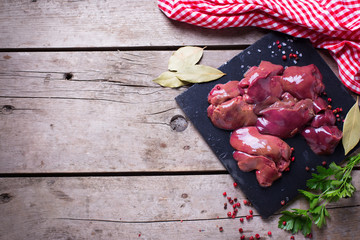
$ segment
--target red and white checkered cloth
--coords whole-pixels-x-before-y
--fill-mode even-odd
[[[197,0],[158,0],[158,6],[169,18],[180,21],[204,27],[217,29],[221,28],[232,27],[253,26],[282,32],[295,37],[309,38],[314,47],[328,49],[337,63],[339,68],[339,75],[344,85],[354,92],[360,95],[360,0]]]

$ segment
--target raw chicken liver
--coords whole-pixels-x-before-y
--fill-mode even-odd
[[[242,172],[256,170],[256,176],[260,185],[264,187],[270,186],[290,164],[290,148],[281,138],[289,138],[299,133],[303,135],[312,150],[318,154],[332,154],[343,134],[335,125],[335,116],[329,108],[327,102],[320,97],[325,88],[322,82],[322,76],[317,67],[313,64],[301,67],[295,66],[284,68],[266,61],[262,61],[259,66],[253,66],[244,74],[244,78],[239,81],[231,81],[225,84],[217,84],[208,95],[208,101],[210,105],[207,110],[208,116],[216,127],[233,131],[230,138],[230,144],[236,150],[233,156]]]
[[[240,95],[243,95],[244,91],[244,90],[239,87],[238,88],[239,81],[230,81],[225,84],[217,84],[211,91],[208,96],[208,101],[209,103],[214,105],[218,105],[224,102]]]
[[[331,154],[334,152],[335,148],[342,137],[342,132],[335,126],[322,126],[318,128],[310,127],[308,127],[303,130],[302,134],[306,140],[310,147],[316,154],[323,155]]]
[[[207,110],[208,116],[216,127],[227,130],[233,130],[244,126],[248,126],[256,124],[257,117],[253,111],[253,105],[248,104],[244,101],[242,96],[238,96],[217,106],[213,105],[213,104],[209,106]]]
[[[281,83],[278,78],[273,77],[283,72],[283,67],[279,65],[276,65],[266,61],[262,61],[258,67],[254,67],[249,69],[247,73],[245,73],[244,78],[239,82],[239,87],[245,90],[244,98],[248,103],[253,104],[261,104],[262,109],[266,107],[279,100],[279,98],[283,92],[282,88]]]
[[[279,138],[274,136],[261,134],[256,127],[244,127],[232,132],[230,139],[231,146],[236,150],[233,155],[234,159],[238,161],[239,168],[243,171],[257,170],[256,175],[260,185],[266,187],[271,185],[273,181],[280,177],[282,172],[289,166],[290,162],[291,150],[288,144]]]
[[[259,117],[256,123],[256,126],[261,133],[273,135],[282,138],[287,138],[292,137],[304,128],[307,123],[314,117],[313,106],[313,102],[309,99],[305,99],[297,102],[293,101],[286,101],[288,102],[279,101],[265,109],[260,112],[261,117]]]
[[[309,65],[300,67],[296,66],[292,66],[285,69],[282,76],[282,86],[284,91],[288,92],[298,99],[303,99],[308,98],[313,99],[323,92],[325,88],[324,84],[322,82],[322,76],[320,72],[317,67],[313,64]]]

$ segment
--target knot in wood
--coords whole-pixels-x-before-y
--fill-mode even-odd
[[[3,105],[1,108],[0,112],[3,114],[11,114],[15,108],[14,106],[8,105]]]
[[[185,118],[184,116],[180,115],[176,115],[172,117],[170,121],[170,125],[171,129],[177,131],[175,132],[180,132],[184,131],[187,127],[188,126],[188,122]]]
[[[4,193],[0,194],[0,203],[2,204],[10,202],[12,200],[13,196],[8,193]]]

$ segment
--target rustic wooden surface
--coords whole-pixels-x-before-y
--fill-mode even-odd
[[[184,115],[173,99],[187,88],[166,89],[154,84],[151,80],[167,69],[167,61],[173,50],[184,45],[208,46],[200,63],[217,67],[262,37],[268,31],[252,28],[213,30],[200,28],[169,20],[159,11],[154,0],[62,1],[18,1],[0,1],[0,218],[0,239],[239,239],[238,227],[244,227],[246,237],[259,232],[263,239],[288,239],[292,235],[277,228],[278,213],[266,220],[262,219],[255,213],[254,219],[241,225],[237,219],[228,219],[223,208],[224,201],[223,190],[240,199],[246,198],[241,191],[232,187],[232,179],[191,124],[182,132],[174,131],[170,126],[171,119],[177,115]],[[314,231],[314,239],[354,239],[358,231],[360,196],[358,190],[354,197],[330,206],[331,219],[326,229]],[[338,68],[327,52],[319,51],[336,75]],[[286,208],[307,206],[303,200],[299,198]],[[354,183],[359,189],[360,175],[357,169],[354,174]],[[250,208],[243,206],[238,216],[245,216]],[[269,229],[273,233],[272,237],[265,236]],[[305,239],[299,233],[295,239]],[[224,228],[224,232],[219,232],[220,225]]]

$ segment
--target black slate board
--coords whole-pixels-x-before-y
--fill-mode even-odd
[[[231,175],[238,184],[243,192],[262,217],[267,218],[282,207],[281,202],[283,200],[287,203],[293,199],[298,195],[298,189],[306,189],[306,180],[310,178],[312,172],[316,171],[316,166],[321,165],[324,160],[328,164],[334,161],[338,163],[344,160],[344,151],[340,143],[336,149],[334,154],[330,156],[318,156],[313,153],[303,138],[299,135],[285,141],[291,146],[295,148],[294,156],[296,160],[290,164],[290,171],[284,173],[282,177],[274,182],[272,186],[267,188],[260,187],[256,179],[254,171],[246,173],[239,170],[236,162],[232,156],[234,150],[229,143],[230,131],[221,130],[213,126],[207,115],[207,109],[208,105],[207,98],[209,92],[217,83],[225,83],[231,80],[241,80],[245,72],[252,66],[257,66],[263,60],[269,61],[275,64],[279,64],[285,66],[302,66],[310,64],[315,64],[319,69],[323,76],[323,81],[326,87],[327,97],[332,98],[332,104],[333,108],[342,107],[344,112],[340,115],[343,117],[355,102],[343,85],[317,52],[311,45],[308,40],[302,39],[298,39],[279,33],[273,32],[268,34],[223,65],[219,69],[227,74],[216,81],[200,84],[192,85],[188,90],[176,97],[176,101],[196,128]],[[290,53],[296,53],[299,57],[298,61],[288,58],[285,62],[281,57],[285,53],[288,57]],[[279,51],[276,41],[280,41],[282,47]],[[342,122],[337,126],[342,130]],[[310,167],[310,171],[305,170],[306,166]]]

